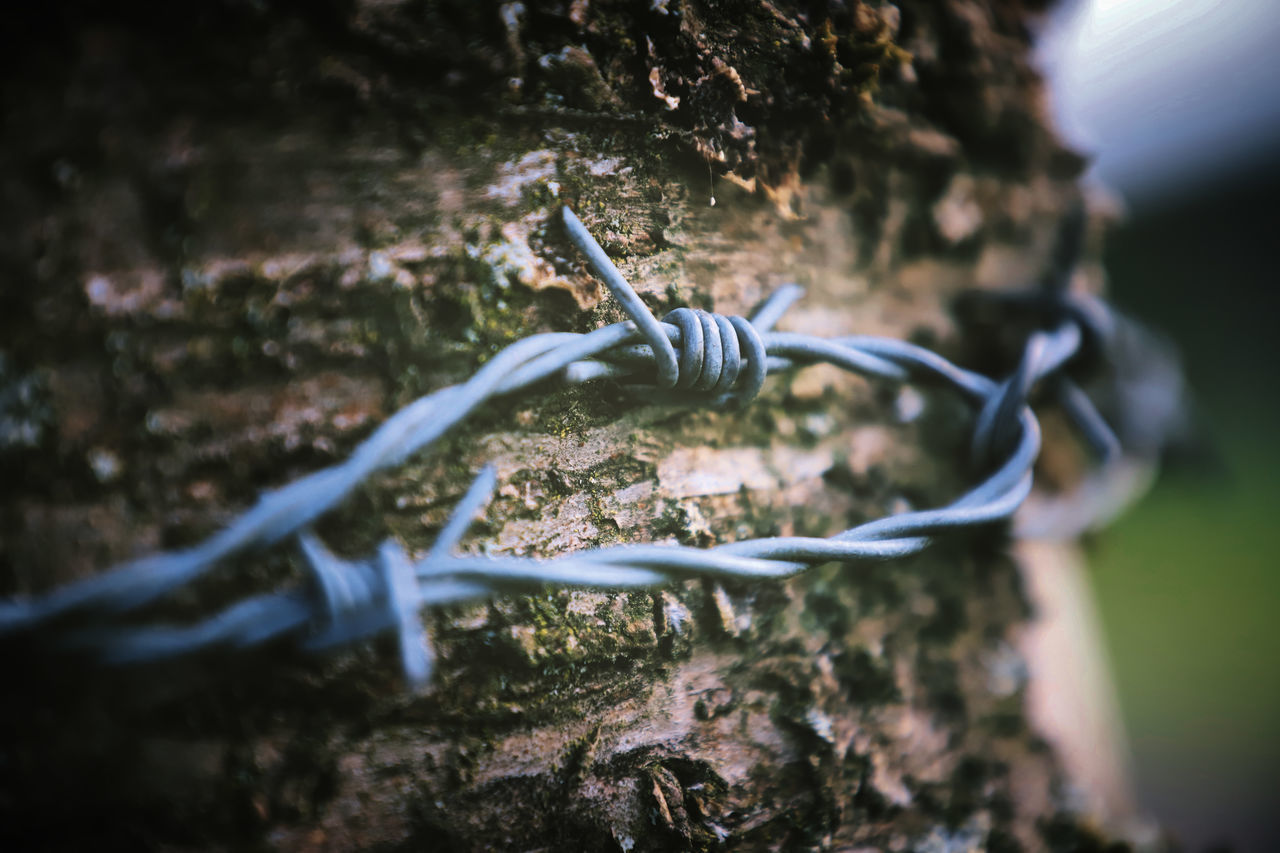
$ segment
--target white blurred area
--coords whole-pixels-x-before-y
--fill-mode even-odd
[[[1276,0],[1062,0],[1051,14],[1039,43],[1040,65],[1050,80],[1051,106],[1060,132],[1074,147],[1094,158],[1090,174],[1137,204],[1202,190],[1206,184],[1256,168],[1280,165],[1280,2]]]
[[[1049,103],[1059,132],[1072,147],[1091,158],[1089,177],[1120,193],[1130,206],[1129,222],[1108,233],[1111,297],[1177,334],[1198,385],[1208,440],[1222,452],[1231,482],[1175,481],[1141,527],[1124,539],[1116,526],[1090,554],[1103,606],[1113,632],[1123,716],[1132,739],[1138,802],[1192,851],[1205,851],[1224,838],[1237,853],[1280,851],[1279,718],[1276,713],[1274,586],[1263,586],[1253,566],[1274,565],[1273,519],[1259,512],[1257,527],[1242,526],[1251,506],[1271,506],[1275,498],[1248,483],[1272,483],[1274,417],[1271,399],[1256,394],[1273,379],[1274,242],[1279,206],[1272,197],[1280,183],[1280,0],[1058,0],[1038,38],[1038,60],[1049,82]],[[1187,545],[1194,537],[1243,542],[1238,552],[1216,564]],[[1144,600],[1139,626],[1126,623],[1139,595]],[[1186,539],[1170,525],[1201,523]],[[1214,515],[1217,504],[1232,510]]]

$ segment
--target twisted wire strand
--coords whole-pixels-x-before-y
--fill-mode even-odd
[[[61,645],[88,651],[111,663],[159,660],[221,647],[241,649],[291,636],[304,649],[322,651],[395,629],[405,678],[415,688],[429,683],[434,661],[421,619],[423,609],[553,585],[618,589],[647,588],[690,577],[782,579],[821,562],[896,559],[920,552],[940,533],[1006,521],[1029,495],[1039,443],[1039,426],[1026,401],[1035,385],[1056,375],[1081,347],[1082,332],[1070,314],[1055,331],[1032,334],[1015,373],[1002,383],[956,366],[934,352],[902,341],[862,336],[825,339],[800,333],[772,331],[772,327],[803,291],[793,284],[777,289],[749,320],[680,308],[658,322],[572,211],[563,208],[565,229],[631,319],[586,333],[546,333],[525,338],[500,351],[466,382],[427,394],[393,414],[342,462],[263,495],[255,506],[203,542],[188,549],[154,554],[35,598],[0,602],[0,635],[46,628]],[[978,410],[973,442],[974,457],[987,473],[976,486],[945,506],[877,519],[828,537],[765,537],[702,549],[675,545],[622,545],[578,551],[548,559],[454,554],[457,543],[497,486],[493,467],[482,469],[425,555],[415,561],[391,538],[368,558],[351,561],[334,556],[309,527],[376,471],[390,467],[431,446],[486,402],[556,378],[570,384],[609,377],[652,381],[661,399],[694,398],[722,405],[744,405],[758,393],[769,372],[824,361],[865,377],[899,383],[913,380],[954,389]],[[293,536],[311,583],[245,599],[202,621],[186,625],[134,625],[119,618],[204,575],[225,558]],[[1099,415],[1094,428],[1108,430]]]

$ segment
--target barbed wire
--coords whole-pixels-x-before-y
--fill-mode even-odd
[[[263,495],[256,504],[217,533],[191,548],[154,554],[31,599],[0,601],[0,636],[47,631],[52,644],[89,652],[109,664],[153,661],[217,648],[244,649],[288,637],[306,650],[326,650],[396,630],[405,678],[414,688],[429,684],[434,661],[422,619],[423,609],[552,586],[630,589],[658,586],[690,577],[782,579],[822,562],[897,559],[920,552],[940,533],[1006,521],[1029,494],[1040,440],[1038,423],[1027,403],[1034,388],[1048,379],[1066,412],[1105,460],[1115,457],[1119,442],[1087,397],[1062,371],[1106,333],[1107,308],[1099,302],[1081,302],[1057,282],[1024,301],[1043,314],[1044,327],[1028,335],[1017,369],[1002,383],[964,369],[927,349],[898,340],[861,336],[825,338],[772,328],[803,290],[788,284],[771,294],[749,319],[680,308],[657,320],[571,209],[561,212],[567,234],[631,319],[585,333],[543,333],[520,340],[500,351],[465,382],[427,394],[393,414],[341,462]],[[767,374],[820,361],[865,377],[897,383],[914,381],[952,388],[977,410],[971,453],[981,481],[954,501],[935,509],[900,513],[857,526],[829,537],[764,537],[704,548],[675,545],[619,545],[582,550],[547,559],[456,554],[455,547],[478,512],[487,504],[498,482],[492,466],[481,470],[425,555],[414,559],[390,537],[366,560],[344,560],[332,554],[310,527],[372,475],[430,447],[484,404],[551,380],[573,384],[606,379],[652,380],[651,395],[662,401],[694,400],[725,408],[743,407],[761,390]],[[247,598],[198,623],[184,625],[136,625],[125,620],[130,613],[204,576],[223,560],[294,537],[311,582]]]

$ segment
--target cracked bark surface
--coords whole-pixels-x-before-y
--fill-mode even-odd
[[[143,5],[108,12],[73,3],[10,38],[0,161],[2,294],[0,576],[5,594],[37,593],[145,552],[197,542],[269,489],[341,457],[389,413],[422,393],[463,379],[500,346],[536,330],[586,331],[618,316],[554,222],[559,204],[570,202],[656,312],[685,304],[742,314],[780,283],[798,280],[808,293],[780,325],[817,334],[885,334],[960,353],[947,303],[963,287],[1020,287],[1044,268],[1059,215],[1076,200],[1079,160],[1047,130],[1026,30],[1036,9],[1014,2],[615,4],[334,3],[302,9],[218,2],[197,13]],[[687,583],[642,593],[550,590],[430,614],[439,672],[425,696],[403,693],[389,649],[376,642],[318,660],[282,648],[111,672],[11,642],[0,831],[29,845],[175,848],[625,850],[710,849],[1105,849],[1089,820],[1072,811],[1072,781],[1025,715],[1026,672],[1016,642],[1030,612],[1000,532],[950,539],[907,563],[819,567],[787,583]],[[770,379],[761,398],[741,414],[648,405],[610,384],[532,394],[492,405],[436,448],[373,480],[317,529],[338,552],[366,554],[387,534],[423,551],[479,465],[495,463],[502,488],[463,549],[539,556],[621,541],[673,541],[703,545],[762,535],[825,535],[891,511],[942,504],[966,485],[969,411],[943,392],[887,388],[820,367]],[[289,547],[236,559],[155,612],[179,620],[300,574]]]

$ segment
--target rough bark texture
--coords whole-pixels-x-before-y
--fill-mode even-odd
[[[959,351],[947,301],[961,288],[1022,286],[1044,267],[1058,215],[1076,199],[1077,160],[1046,129],[1022,3],[1002,2],[538,4],[375,2],[268,7],[228,0],[204,8],[70,5],[8,36],[0,165],[2,554],[3,592],[37,593],[143,552],[199,541],[266,489],[340,458],[386,414],[423,392],[463,379],[500,346],[535,330],[588,330],[617,316],[554,222],[558,204],[570,202],[656,311],[686,303],[741,314],[782,281],[800,281],[809,293],[781,325],[819,334],[880,333]],[[999,534],[953,539],[908,563],[820,567],[786,584],[686,583],[651,593],[547,592],[430,614],[440,671],[426,696],[403,693],[389,651],[376,643],[318,661],[283,649],[109,673],[10,643],[0,830],[29,844],[292,849],[1092,849],[1103,845],[1071,812],[1070,781],[1023,715],[1024,667],[1013,646],[1028,609]],[[497,464],[502,490],[464,547],[539,556],[619,541],[719,542],[770,534],[824,535],[899,508],[941,504],[966,484],[967,410],[946,394],[892,390],[817,367],[770,381],[760,401],[736,415],[644,405],[610,385],[546,391],[492,406],[439,448],[374,481],[319,527],[336,550],[365,555],[387,534],[423,550],[480,464]],[[238,559],[155,613],[175,620],[299,575],[289,548]]]

